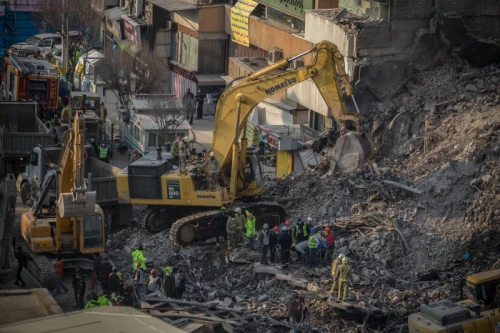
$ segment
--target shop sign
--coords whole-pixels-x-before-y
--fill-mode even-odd
[[[120,40],[122,39],[121,33],[120,20],[113,20],[109,18],[106,18],[106,26],[108,31],[109,31]]]
[[[231,27],[232,41],[239,44],[249,47],[249,33],[248,22],[250,13],[253,11],[258,4],[257,2],[250,0],[239,0],[231,9]]]
[[[258,2],[260,2],[263,4],[267,4],[272,7],[286,14],[289,14],[293,16],[301,18],[305,18],[305,11],[313,9],[313,0],[262,0]]]
[[[123,25],[125,38],[137,45],[141,45],[142,41],[141,38],[141,34],[140,25],[132,21],[128,18],[126,16],[122,16],[123,20]]]

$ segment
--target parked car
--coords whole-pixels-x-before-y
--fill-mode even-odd
[[[56,45],[63,44],[62,36],[58,33],[44,33],[35,35],[29,38],[24,42],[12,45],[9,50],[9,54],[16,55],[14,56],[24,57],[35,54],[38,50],[41,53],[45,53],[49,51]],[[81,33],[76,31],[71,31],[69,34],[69,38],[81,38]]]

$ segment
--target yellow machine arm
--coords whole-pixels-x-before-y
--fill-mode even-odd
[[[84,178],[85,146],[85,122],[82,111],[77,111],[73,123],[73,128],[68,130],[68,135],[67,139],[64,143],[64,147],[59,160],[58,185],[58,202],[56,231],[58,236],[65,232],[72,229],[74,234],[75,249],[77,242],[77,229],[72,226],[72,220],[78,217],[95,215],[96,191],[91,192],[87,189]],[[56,242],[59,251],[61,242],[58,240]]]
[[[328,41],[324,41],[315,45],[313,49],[289,59],[285,59],[251,74],[236,85],[228,89],[221,97],[218,103],[211,151],[215,152],[216,157],[221,163],[221,170],[231,161],[233,153],[233,144],[237,144],[238,139],[250,114],[257,104],[263,100],[290,87],[310,79],[314,81],[326,103],[331,110],[335,119],[340,126],[344,127],[346,121],[353,121],[357,124],[359,112],[349,113],[342,98],[339,77],[343,82],[347,96],[352,96],[352,91],[346,76],[344,69],[343,59],[336,46]],[[293,60],[312,52],[313,56],[310,65],[294,70],[287,71],[280,74],[268,75],[274,71],[287,67]]]

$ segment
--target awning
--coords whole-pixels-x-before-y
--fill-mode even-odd
[[[123,51],[127,52],[130,56],[135,57],[136,57],[139,52],[140,52],[142,48],[139,46],[127,40],[123,40],[119,42],[119,48]]]
[[[225,80],[221,77],[221,75],[214,74],[204,75],[196,74],[196,78],[199,86],[225,86],[226,84]]]
[[[109,19],[117,21],[120,20],[122,15],[126,15],[127,13],[123,11],[118,7],[114,7],[105,11],[104,12],[105,17],[109,18]]]
[[[182,0],[149,0],[149,2],[157,6],[165,9],[168,11],[177,11],[184,10],[197,9],[197,7],[196,6],[192,4],[188,4],[188,3]]]

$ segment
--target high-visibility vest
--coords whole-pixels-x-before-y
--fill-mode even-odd
[[[133,266],[134,271],[137,269],[136,264],[138,262],[142,263],[140,267],[145,270],[146,268],[146,264],[145,266],[146,259],[144,256],[142,251],[137,249],[138,250],[136,250],[132,252]]]
[[[100,151],[99,158],[103,159],[107,157],[107,153],[108,149],[107,147],[105,148],[100,147]]]
[[[254,217],[250,218],[252,219],[247,219],[246,226],[246,236],[249,237],[253,237],[255,234],[255,230],[256,218]]]
[[[311,235],[309,238],[308,246],[312,249],[312,248],[316,248],[317,246],[316,240],[315,239],[315,235]]]
[[[167,266],[163,268],[163,272],[164,270],[165,275],[170,275],[172,273],[173,267],[171,266]]]
[[[308,232],[307,228],[307,224],[303,224],[303,233],[304,237],[307,237],[309,233]],[[298,235],[299,226],[298,223],[295,227],[296,233]]]

